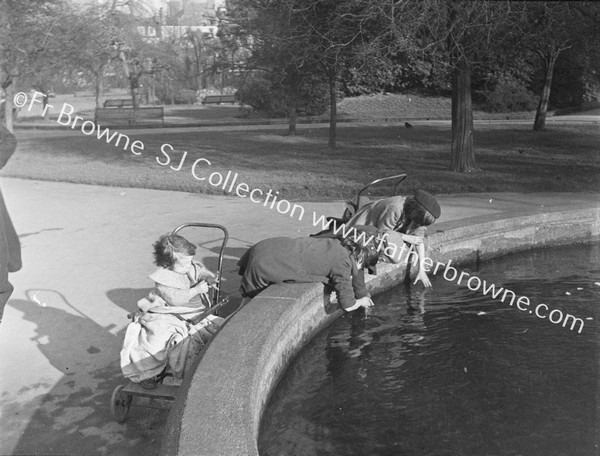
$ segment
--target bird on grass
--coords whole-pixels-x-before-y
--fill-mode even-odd
[[[408,128],[413,128],[412,124],[408,123],[410,122],[405,122],[405,127]]]

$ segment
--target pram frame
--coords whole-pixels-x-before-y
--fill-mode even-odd
[[[338,224],[347,223],[357,211],[362,207],[361,202],[361,198],[364,192],[365,192],[371,187],[377,184],[388,181],[397,180],[394,186],[394,191],[393,196],[397,195],[399,186],[408,176],[408,174],[404,173],[377,179],[362,187],[357,194],[355,203],[353,200],[347,201],[347,206],[342,215],[342,217],[336,217],[332,216],[325,218],[329,221],[334,222],[330,224],[328,229],[317,234],[323,234],[337,228]]]
[[[171,401],[175,400],[179,386],[173,385],[163,385],[162,381],[171,374],[163,374],[159,376],[156,389],[145,389],[137,383],[130,381],[127,385],[121,384],[117,385],[113,391],[110,401],[110,408],[113,415],[117,422],[121,423],[125,421],[133,404],[133,396],[142,397],[150,398],[150,404],[135,404],[142,407],[163,409],[164,407],[155,404],[155,400]],[[219,251],[217,266],[217,287],[213,289],[211,306],[192,320],[188,320],[192,324],[197,324],[210,315],[214,314],[227,303],[227,300],[222,300],[220,294],[222,274],[222,267],[225,248],[229,238],[229,234],[227,230],[224,226],[217,224],[197,222],[189,222],[177,226],[171,233],[176,234],[186,228],[212,228],[221,230],[223,234],[223,239]]]
[[[359,209],[360,198],[365,191],[374,185],[391,180],[398,179],[394,187],[394,192],[393,196],[396,196],[397,194],[399,184],[403,182],[409,175],[403,173],[403,174],[396,175],[382,178],[374,180],[365,186],[358,192],[356,200],[356,209]]]

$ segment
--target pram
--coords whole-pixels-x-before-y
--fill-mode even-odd
[[[355,200],[346,201],[346,207],[341,217],[335,217],[331,216],[326,218],[327,220],[333,222],[328,225],[328,229],[317,234],[318,235],[333,231],[337,232],[337,228],[340,224],[344,224],[349,221],[360,208],[372,201],[370,197],[365,192],[375,185],[385,183],[392,183],[394,188],[393,193],[395,197],[398,193],[399,186],[408,176],[406,173],[397,175],[376,179],[360,189]]]
[[[157,399],[171,401],[175,399],[179,386],[163,384],[164,379],[173,376],[165,370],[156,377],[157,385],[156,389],[145,389],[138,383],[131,381],[127,384],[120,384],[113,391],[110,402],[111,411],[117,422],[124,422],[132,406],[134,397],[143,397],[151,399],[148,404],[137,404],[144,407],[153,408],[163,408],[155,403]],[[172,233],[175,234],[186,228],[209,228],[221,230],[223,234],[222,242],[220,247],[216,270],[217,270],[216,285],[211,291],[209,307],[204,311],[185,322],[190,329],[190,333],[200,330],[205,332],[207,318],[214,315],[228,303],[228,298],[222,298],[220,293],[222,273],[222,266],[224,251],[229,235],[225,227],[216,224],[202,223],[185,223],[174,229]],[[207,331],[214,337],[219,328],[214,328]],[[135,315],[129,313],[128,317],[133,320]],[[236,312],[231,312],[225,320],[231,317]]]

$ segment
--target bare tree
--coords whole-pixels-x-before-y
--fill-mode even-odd
[[[92,76],[94,81],[95,104],[99,109],[102,105],[102,98],[104,90],[104,73],[114,56],[113,44],[119,40],[123,33],[113,21],[114,12],[95,5],[92,5],[80,10],[72,11],[65,31],[66,40],[64,50],[68,57],[67,64],[73,71],[84,71]]]
[[[113,10],[111,19],[114,29],[118,31],[110,46],[113,60],[119,63],[128,82],[134,109],[139,107],[141,96],[140,90],[144,77],[152,78],[166,69],[167,65],[162,60],[160,43],[145,40],[136,30],[135,19],[131,16]]]
[[[600,14],[600,7],[592,2],[545,2],[527,2],[527,12],[526,21],[523,27],[524,48],[534,53],[539,57],[544,76],[534,123],[533,130],[538,131],[544,130],[556,61],[563,52],[577,46],[583,51],[589,44],[595,42],[598,46],[598,23],[597,19]]]
[[[303,43],[293,39],[294,33],[292,29],[295,25],[291,14],[292,2],[285,2],[275,3],[262,0],[232,2],[230,10],[231,20],[238,25],[236,31],[240,42],[249,52],[249,57],[246,61],[244,70],[247,75],[246,80],[254,82],[258,79],[262,81],[264,75],[271,82],[270,93],[277,97],[283,98],[288,103],[288,135],[296,135],[297,106],[302,81],[314,68],[309,68],[310,63],[306,61],[306,54],[302,50]]]
[[[451,67],[452,95],[452,141],[450,163],[450,171],[469,172],[477,169],[473,144],[473,119],[471,89],[471,76],[475,66],[482,64],[492,55],[502,49],[509,34],[506,30],[519,14],[508,1],[493,1],[481,0],[476,2],[463,0],[425,0],[422,5],[423,9],[420,16],[414,15],[420,26],[416,36],[420,41],[420,47],[423,52],[435,52]]]
[[[155,9],[153,7],[153,2],[148,0],[104,0],[99,2],[103,11],[117,11],[128,12],[131,16],[148,17],[155,13]]]
[[[366,20],[365,13],[367,1],[339,0],[284,0],[277,2],[266,0],[247,0],[234,2],[232,9],[234,17],[253,39],[252,50],[258,66],[267,67],[281,75],[280,80],[282,85],[287,87],[288,100],[290,104],[290,132],[294,132],[295,104],[300,87],[306,79],[317,75],[328,83],[329,91],[329,133],[328,144],[331,149],[336,148],[338,87],[339,77],[343,69],[354,54],[363,34],[362,21]]]
[[[214,39],[211,34],[196,30],[188,29],[185,34],[184,38],[186,42],[191,48],[193,52],[193,58],[194,70],[196,81],[196,85],[198,89],[202,89],[206,88],[207,82],[207,74],[206,69],[208,65],[208,61],[209,55],[213,54],[212,48],[215,47],[213,43]]]
[[[62,35],[55,32],[61,25],[57,19],[58,1],[28,0],[0,0],[0,84],[5,93],[4,114],[5,125],[9,131],[13,132],[13,98],[20,79],[30,76],[43,69],[45,74],[50,74],[51,68],[59,66],[61,62],[57,59],[59,47],[57,40]]]

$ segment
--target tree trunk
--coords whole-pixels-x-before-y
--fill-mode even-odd
[[[47,109],[47,107],[49,100],[49,90],[45,89],[41,89],[40,91],[43,95],[42,102],[42,111],[44,120],[47,121],[49,120],[49,113]]]
[[[4,111],[4,115],[5,125],[8,130],[12,133],[14,132],[13,121],[13,109],[14,87],[14,78],[8,85],[4,87],[5,96]]]
[[[123,64],[124,73],[130,84],[130,92],[131,92],[133,108],[136,109],[139,107],[139,75],[134,73],[130,68],[127,62],[126,57],[123,51],[120,50],[119,57]]]
[[[296,100],[293,96],[290,101],[289,112],[289,116],[288,135],[291,136],[296,136],[297,114],[296,104]]]
[[[473,118],[471,92],[471,71],[467,63],[465,62],[459,64],[453,73],[452,80],[452,141],[450,171],[469,172],[476,169],[474,152],[473,147]]]
[[[330,104],[330,121],[329,136],[328,145],[330,149],[336,149],[337,121],[337,99],[336,80],[335,73],[333,74],[330,73],[329,80]]]
[[[198,37],[194,36],[194,38],[192,41],[195,60],[196,72],[196,79],[198,90],[206,88],[205,83],[203,80],[203,76],[201,68],[201,47],[200,41]]]
[[[555,62],[559,54],[554,52],[552,54],[544,59],[545,75],[544,85],[538,106],[536,111],[536,115],[533,128],[534,131],[539,131],[544,130],[546,117],[552,82]]]
[[[140,97],[139,92],[139,88],[132,83],[131,86],[131,92],[133,108],[135,109],[139,108],[139,103]]]
[[[103,66],[97,71],[99,72],[94,73],[95,79],[95,102],[96,108],[102,108],[101,99],[103,95],[103,78],[104,68]]]
[[[132,74],[130,78],[130,88],[132,99],[133,108],[135,109],[139,108],[140,95],[139,88],[139,80],[136,76]]]

